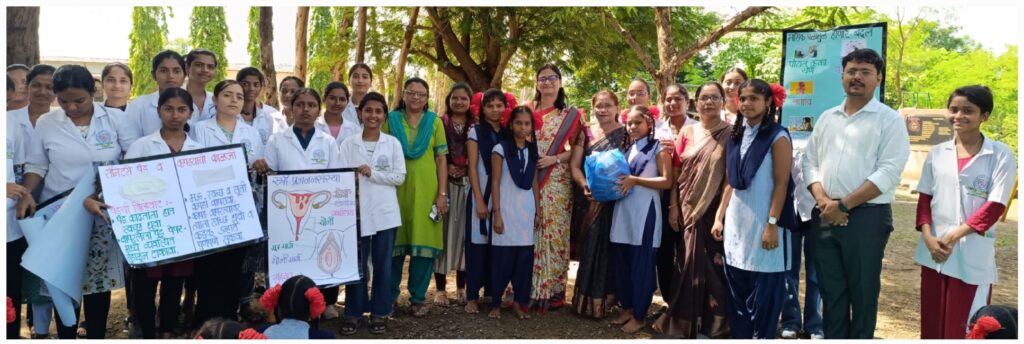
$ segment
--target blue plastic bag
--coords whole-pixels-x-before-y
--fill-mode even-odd
[[[586,157],[584,167],[588,186],[592,193],[594,200],[601,202],[614,201],[629,195],[620,193],[617,189],[617,182],[622,176],[629,175],[630,171],[628,163],[622,152],[617,149],[613,149],[601,152],[596,152]]]

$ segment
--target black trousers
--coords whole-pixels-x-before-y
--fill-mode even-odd
[[[27,242],[23,237],[14,241],[7,242],[6,247],[7,269],[6,276],[7,280],[6,291],[12,302],[15,313],[14,321],[7,324],[7,339],[18,339],[20,335],[22,299],[22,289],[23,269],[20,264],[23,255],[27,248]]]
[[[198,259],[195,265],[196,291],[195,323],[190,325],[197,328],[210,319],[220,317],[231,320],[237,320],[237,313],[240,293],[239,282],[242,276],[242,266],[248,246],[235,248],[203,257]]]
[[[155,299],[158,282],[160,286],[160,296],[159,315],[160,321],[159,328],[160,332],[173,332],[177,325],[178,316],[181,310],[180,302],[184,279],[179,277],[167,277],[159,279],[149,278],[145,270],[133,270],[132,274],[133,318],[140,328],[144,339],[155,339],[157,334],[156,316],[157,310]]]
[[[674,231],[669,223],[668,218],[669,211],[668,206],[669,195],[665,193],[662,198],[662,214],[663,214],[661,242],[660,247],[656,249],[656,266],[657,282],[663,299],[667,301],[672,299],[672,292],[671,282],[672,274],[675,269],[675,262],[677,255],[677,249],[682,240],[680,232]]]
[[[84,318],[82,318],[87,334],[86,339],[105,339],[112,292],[105,292],[83,295],[83,305],[79,308],[84,308]],[[75,311],[81,315],[81,309]]]

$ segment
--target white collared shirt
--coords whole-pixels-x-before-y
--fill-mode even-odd
[[[6,153],[7,157],[6,162],[7,183],[15,183],[15,165],[22,164],[24,157],[24,144],[22,140],[21,129],[14,118],[7,116],[6,139]],[[24,237],[16,220],[15,207],[18,201],[17,199],[7,198],[7,242],[11,242]]]
[[[137,140],[131,145],[125,154],[125,159],[131,159],[172,153],[167,143],[162,137],[159,131],[143,137]],[[187,136],[180,151],[182,152],[201,149],[205,147]]]
[[[362,128],[361,122],[358,117],[358,113],[355,105],[350,101],[343,111],[342,116],[345,122],[350,122],[358,126],[361,131]]]
[[[372,169],[370,177],[358,175],[361,231],[363,237],[374,235],[378,232],[398,227],[402,224],[396,188],[405,181],[406,171],[406,162],[401,145],[397,139],[382,132],[371,154],[361,135],[353,135],[342,141],[339,147],[339,155],[342,167],[355,168],[365,164]]]
[[[20,137],[26,145],[31,142],[35,134],[36,129],[31,122],[27,105],[25,107],[13,110],[7,112],[7,122],[8,126],[16,126],[20,132]],[[20,154],[24,155],[25,144],[20,147],[22,151]]]
[[[909,138],[904,120],[897,112],[873,98],[861,109],[852,115],[847,115],[844,110],[845,102],[822,113],[805,147],[805,158],[802,164],[806,187],[816,182],[821,183],[829,197],[835,199],[842,198],[853,192],[866,181],[870,181],[881,191],[881,195],[867,202],[875,204],[888,204],[895,198],[895,188],[899,185],[901,174],[909,157]]]
[[[314,127],[314,134],[308,146],[303,149],[293,128],[289,126],[287,130],[272,134],[268,140],[265,151],[265,157],[269,168],[274,171],[309,170],[323,169],[341,167],[337,152],[337,145],[335,140],[328,134]]]
[[[118,140],[127,128],[120,125],[124,120],[124,113],[117,109],[104,107],[101,103],[93,103],[94,110],[86,138],[83,139],[80,131],[62,109],[57,109],[42,116],[37,122],[36,130],[37,134],[27,148],[25,173],[33,173],[46,178],[40,200],[45,200],[72,188],[77,184],[84,174],[93,171],[93,162],[101,162],[117,160],[121,157],[122,147]]]
[[[351,121],[347,118],[344,117],[344,111],[343,114],[343,121],[337,137],[335,137],[336,141],[340,144],[346,139],[351,136],[361,133],[362,128],[357,121]],[[316,129],[320,130],[330,135],[332,134],[329,126],[324,119],[324,114],[317,117],[315,124]]]
[[[957,150],[953,140],[942,143],[932,148],[923,166],[918,188],[919,192],[931,195],[931,226],[935,236],[939,237],[963,223],[985,203],[992,202],[1008,205],[1017,176],[1016,161],[1014,154],[1005,144],[986,138],[981,149],[959,172]],[[923,239],[919,239],[915,255],[915,262],[969,284],[982,286],[998,282],[995,258],[995,224],[982,235],[973,232],[964,237],[954,246],[948,259],[942,264],[935,263]]]
[[[256,110],[252,123],[245,122],[257,130],[260,136],[262,143],[266,144],[272,134],[291,128],[286,123],[284,116],[277,109],[265,104],[261,104]],[[238,119],[244,122],[241,114],[239,114]]]
[[[126,115],[130,136],[126,136],[123,145],[129,147],[135,140],[159,131],[163,125],[158,112],[159,91],[140,96],[129,103],[124,112]],[[200,122],[214,117],[216,113],[213,101],[213,94],[207,91],[203,109],[201,112],[194,103],[193,105],[193,115],[188,121],[189,127],[194,127]]]
[[[264,158],[264,146],[257,130],[237,118],[233,134],[230,140],[216,122],[216,118],[212,118],[198,123],[192,128],[189,135],[197,142],[205,147],[213,147],[239,143],[244,144],[247,156],[247,162],[251,166],[253,162]]]

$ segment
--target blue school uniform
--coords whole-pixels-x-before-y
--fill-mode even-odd
[[[504,290],[508,283],[512,284],[515,302],[523,306],[529,306],[531,291],[536,210],[536,200],[534,196],[533,181],[535,174],[535,161],[531,161],[527,147],[517,148],[513,142],[506,141],[494,146],[493,153],[503,158],[500,186],[500,206],[503,225],[503,233],[491,233],[491,279],[492,283],[491,290],[498,291]],[[527,189],[517,184],[510,168],[510,164],[516,168],[521,183],[529,185]],[[501,298],[494,297],[491,304],[496,307],[500,306]],[[516,154],[516,157],[506,157],[506,154]]]

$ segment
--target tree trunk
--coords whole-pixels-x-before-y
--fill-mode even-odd
[[[352,28],[355,18],[354,8],[348,7],[343,7],[343,15],[338,27],[338,42],[346,42],[346,44],[342,44],[343,47],[347,47],[343,52],[340,58],[336,61],[332,67],[332,80],[346,80],[345,76],[348,66],[348,56],[350,45],[351,38]]]
[[[418,15],[419,11],[419,7],[411,7],[409,11],[409,21],[406,28],[401,49],[398,56],[399,58],[395,73],[394,103],[400,98],[404,88],[402,87],[405,77],[405,67],[413,36],[415,32]]]
[[[295,76],[305,81],[307,77],[308,63],[308,37],[307,32],[309,20],[309,14],[310,8],[307,6],[300,6],[296,14],[295,47],[296,45],[294,72]]]
[[[364,63],[365,57],[367,11],[367,7],[364,6],[359,8],[357,19],[357,42],[355,59],[356,63]]]
[[[273,40],[272,7],[259,7],[259,14],[258,26],[259,36],[260,58],[261,67],[267,81],[264,86],[267,99],[265,103],[273,107],[280,109],[278,101],[277,79],[274,61],[272,44]]]
[[[40,62],[39,38],[39,21],[40,7],[7,7],[7,58],[6,65],[16,64],[18,63],[32,66]]]

